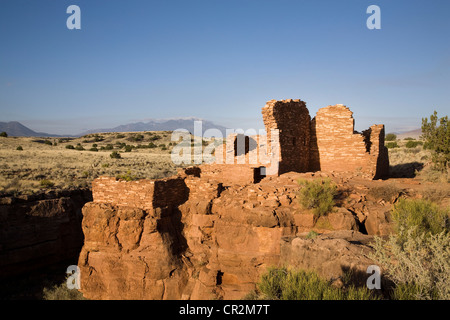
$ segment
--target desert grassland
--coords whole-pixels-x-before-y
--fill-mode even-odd
[[[177,168],[185,165],[176,166],[171,159],[171,151],[178,142],[171,141],[171,131],[161,131],[163,132],[109,133],[93,134],[77,138],[54,138],[14,137],[0,138],[0,194],[31,194],[39,191],[85,187],[90,186],[92,180],[102,175],[118,177],[131,180],[143,178],[152,179],[162,178],[176,174]],[[210,142],[205,139],[195,141],[205,147]],[[117,152],[121,155],[119,159],[110,157],[112,152]],[[71,145],[73,149],[66,147]]]
[[[432,153],[430,150],[423,147],[423,141],[405,138],[407,139],[396,140],[394,143],[399,147],[389,147],[389,151],[390,173],[391,177],[401,177],[412,178],[416,177],[424,181],[446,184],[450,182],[450,171],[444,172],[435,171],[431,162],[432,157]],[[412,142],[418,142],[419,144],[413,147],[407,145]],[[392,142],[386,142],[386,145],[389,146]]]

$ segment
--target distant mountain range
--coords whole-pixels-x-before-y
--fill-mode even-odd
[[[139,122],[122,125],[113,128],[95,129],[89,130],[76,135],[58,135],[41,132],[37,132],[30,129],[16,121],[6,122],[0,122],[0,132],[5,132],[10,136],[37,137],[60,137],[83,136],[88,134],[106,132],[129,132],[152,131],[173,131],[177,129],[185,129],[194,134],[194,127],[195,121],[202,121],[202,134],[204,134],[207,129],[218,129],[225,138],[226,134],[226,127],[219,125],[207,120],[195,118],[179,118],[177,119],[153,119],[146,122]]]
[[[419,139],[422,134],[422,130],[420,129],[415,129],[415,130],[404,132],[396,132],[395,134],[397,135],[397,139],[404,139],[410,137],[410,138]]]
[[[27,127],[16,121],[13,121],[9,122],[0,122],[0,132],[5,132],[10,136],[32,137],[63,137],[60,135],[50,134],[41,132],[37,132],[32,130]]]
[[[106,132],[129,132],[152,131],[173,131],[177,129],[185,129],[194,134],[194,129],[195,121],[202,121],[202,134],[209,129],[218,129],[222,134],[225,138],[226,130],[227,128],[207,120],[195,118],[179,118],[177,119],[153,119],[146,122],[139,122],[122,125],[113,128],[101,129],[94,129],[84,132],[79,135],[84,135],[88,134]]]

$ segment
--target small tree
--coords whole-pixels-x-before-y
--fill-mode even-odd
[[[428,122],[428,118],[422,118],[422,134],[421,138],[425,141],[424,148],[430,149],[433,152],[432,157],[432,161],[436,169],[444,171],[447,167],[449,163],[450,159],[450,127],[448,124],[448,116],[443,117],[439,119],[436,110],[430,117],[430,122]]]
[[[8,134],[7,133],[3,131],[3,132],[0,133],[0,137],[8,137]]]

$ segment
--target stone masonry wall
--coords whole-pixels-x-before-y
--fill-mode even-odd
[[[310,132],[310,115],[305,103],[299,99],[295,100],[290,99],[278,101],[274,100],[269,101],[262,109],[263,120],[266,128],[268,144],[270,149],[272,142],[271,129],[279,129],[279,151],[280,155],[279,174],[291,171],[300,172],[305,172],[309,170]]]
[[[345,105],[328,106],[317,111],[316,117],[311,120],[306,104],[302,100],[277,100],[268,101],[262,111],[267,136],[245,136],[241,134],[232,134],[227,137],[226,144],[217,147],[215,153],[216,161],[214,166],[209,167],[208,171],[212,174],[221,173],[229,183],[259,182],[257,168],[272,168],[267,175],[279,175],[290,171],[297,172],[320,171],[341,171],[360,172],[371,178],[379,178],[388,175],[389,167],[388,152],[384,145],[384,125],[375,125],[361,133],[355,132],[353,114]],[[274,165],[279,160],[278,166]]]
[[[373,125],[367,130],[363,131],[363,135],[364,135],[369,144],[370,149],[369,166],[369,171],[371,175],[375,178],[379,178],[383,177],[388,176],[389,172],[389,163],[388,150],[385,146],[385,134],[384,125]]]
[[[144,210],[150,210],[157,207],[174,206],[182,203],[187,200],[189,190],[187,189],[183,179],[179,177],[154,180],[141,180],[128,182],[123,180],[118,180],[113,177],[101,177],[94,180],[92,184],[92,190],[94,202],[103,203],[108,203],[112,205],[138,208]]]
[[[373,126],[362,134],[358,133],[354,131],[354,120],[352,116],[353,113],[344,105],[336,105],[323,108],[318,111],[316,116],[311,122],[311,136],[310,171],[360,171],[368,174],[373,177],[380,177],[386,174],[389,166],[387,155],[387,150],[384,146],[384,125],[378,125]]]

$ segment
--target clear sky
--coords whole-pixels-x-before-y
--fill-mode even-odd
[[[200,117],[226,126],[257,129],[262,127],[261,110],[267,100],[299,98],[306,102],[312,116],[322,107],[333,104],[345,104],[353,111],[358,131],[377,123],[385,123],[387,132],[419,128],[422,118],[437,110],[439,115],[450,114],[450,0],[407,1],[394,0],[345,0],[341,1],[305,0],[186,0],[179,1],[121,0],[0,0],[0,121],[19,121],[34,130],[60,134],[76,134],[88,129],[110,127],[153,118]],[[370,30],[366,27],[367,7],[373,3],[381,8],[381,30]],[[81,30],[69,30],[66,26],[68,5],[78,5],[81,9]]]

